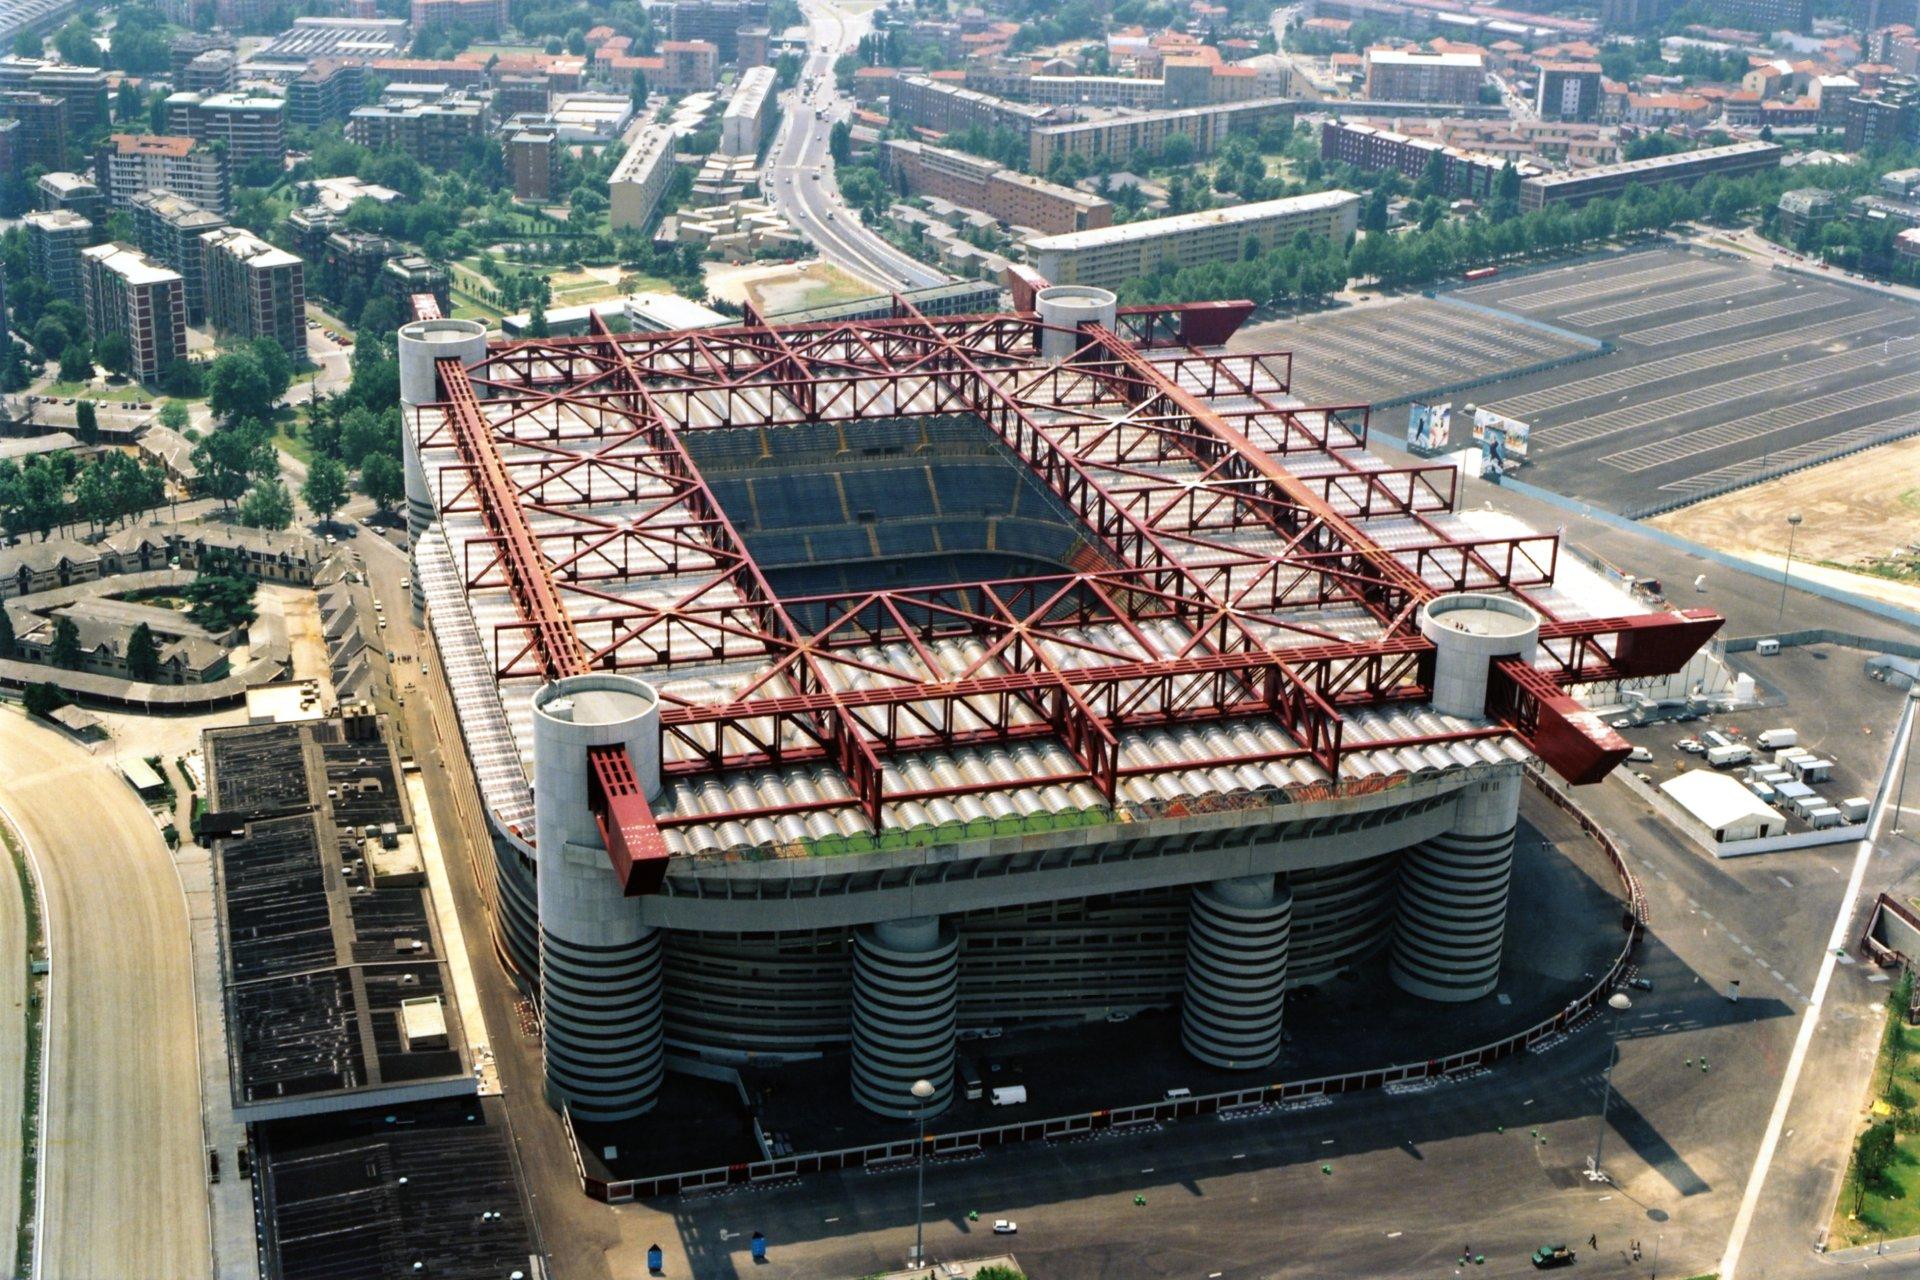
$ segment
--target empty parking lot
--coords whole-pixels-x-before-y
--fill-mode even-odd
[[[1533,451],[1525,479],[1630,515],[1663,508],[1920,427],[1920,309],[1891,298],[1730,258],[1663,248],[1461,289],[1458,297],[1610,340],[1615,351],[1572,368],[1514,378],[1480,388],[1469,398],[1533,425]]]

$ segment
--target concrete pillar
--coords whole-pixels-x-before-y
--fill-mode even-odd
[[[1397,986],[1412,994],[1443,1002],[1466,1002],[1490,994],[1498,983],[1522,781],[1517,765],[1506,773],[1470,785],[1459,797],[1455,823],[1448,832],[1408,849],[1401,864],[1390,974]]]
[[[857,930],[854,937],[852,1019],[852,1090],[856,1101],[877,1114],[907,1119],[921,1114],[920,1105],[910,1092],[914,1083],[925,1078],[936,1090],[924,1107],[927,1117],[943,1113],[952,1103],[955,1070],[959,965],[957,935],[934,916],[884,922]]]
[[[1235,1071],[1270,1066],[1279,1055],[1293,905],[1292,894],[1269,875],[1236,878],[1200,885],[1193,891],[1189,916],[1186,984],[1182,1007],[1182,1044],[1191,1055],[1208,1065]]]
[[[551,1106],[566,1104],[580,1118],[610,1122],[641,1115],[653,1107],[664,1070],[661,932],[639,922],[635,903],[622,896],[588,802],[587,747],[612,744],[626,745],[641,785],[652,798],[659,790],[660,733],[657,694],[643,681],[614,673],[563,678],[542,688],[533,698],[537,897],[540,939],[540,986],[545,1042],[546,1094]]]
[[[1512,598],[1476,593],[1460,593],[1431,600],[1420,608],[1419,623],[1423,635],[1437,646],[1432,707],[1443,714],[1476,718],[1485,717],[1490,664],[1497,658],[1518,657],[1531,664],[1537,652],[1539,617],[1529,606]]]
[[[1059,363],[1070,358],[1084,340],[1077,330],[1083,325],[1098,324],[1111,330],[1116,325],[1117,297],[1111,291],[1089,286],[1062,285],[1041,289],[1036,295],[1036,308],[1043,323],[1051,327],[1041,331],[1041,354],[1048,363]]]
[[[468,367],[485,358],[487,343],[485,326],[473,321],[456,318],[410,322],[399,329],[397,340],[402,416],[403,465],[410,546],[433,522],[434,508],[418,445],[414,408],[440,400],[435,362],[443,358],[457,358]],[[425,599],[416,559],[414,563],[412,597],[416,616],[424,607]]]

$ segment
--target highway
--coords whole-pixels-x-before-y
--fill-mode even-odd
[[[770,202],[828,262],[882,290],[928,287],[952,278],[902,252],[860,221],[858,213],[844,204],[834,177],[829,147],[832,124],[851,115],[852,102],[834,83],[833,62],[856,46],[867,28],[866,16],[839,8],[829,0],[809,0],[801,5],[810,23],[811,44],[797,85],[786,94],[784,116],[769,152],[766,169]]]
[[[34,852],[46,899],[53,983],[50,1013],[40,1275],[47,1280],[140,1277],[145,1280],[197,1280],[211,1272],[190,944],[185,900],[165,845],[148,813],[108,763],[10,709],[0,713],[0,798]]]

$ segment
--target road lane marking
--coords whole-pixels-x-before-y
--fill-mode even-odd
[[[1785,1126],[1785,1121],[1839,957],[1843,955],[1855,904],[1861,893],[1865,872],[1887,810],[1886,780],[1883,776],[1867,838],[1860,841],[1808,1007],[1805,1013],[1760,1147],[1746,1185],[1730,1236],[1718,1270],[1721,1280],[1735,1280],[1741,1253],[1758,1207],[1759,1196]],[[1915,703],[1908,700],[1888,758],[1905,759],[1906,744],[1912,734]]]

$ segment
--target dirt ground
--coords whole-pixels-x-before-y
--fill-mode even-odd
[[[876,290],[830,264],[817,260],[793,264],[723,266],[710,263],[706,269],[706,286],[714,296],[736,302],[752,302],[756,308],[770,314],[826,305],[872,295]]]
[[[1913,437],[1653,518],[1653,525],[1726,552],[1772,566],[1783,562],[1787,539],[1786,516],[1797,511],[1804,519],[1794,539],[1795,569],[1854,565],[1893,554],[1920,540],[1920,437]],[[1920,587],[1866,574],[1830,572],[1815,575],[1877,598],[1920,609]]]

